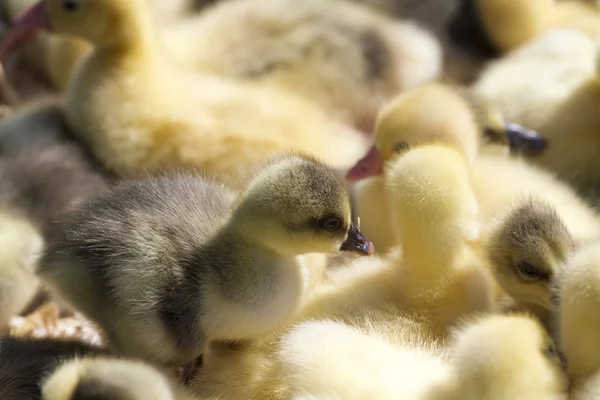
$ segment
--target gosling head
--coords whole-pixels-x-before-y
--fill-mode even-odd
[[[242,195],[235,220],[244,233],[255,238],[264,245],[280,253],[295,255],[318,252],[332,254],[342,251],[347,251],[362,255],[369,255],[374,251],[373,244],[365,238],[351,220],[351,206],[346,186],[333,169],[309,156],[295,154],[277,157],[256,175]]]
[[[561,358],[552,340],[538,321],[526,315],[503,316],[499,315],[486,318],[456,333],[454,346],[451,355],[456,371],[458,389],[464,399],[554,399],[568,391],[568,380],[564,372]]]
[[[502,217],[496,223],[491,229],[486,242],[486,247],[494,274],[500,286],[512,297],[517,301],[521,303],[537,305],[549,310],[555,310],[555,303],[552,288],[552,282],[560,272],[565,261],[573,249],[573,243],[570,233],[561,218],[553,207],[539,199],[530,198],[519,202]]]
[[[15,48],[33,37],[38,30],[48,30],[55,33],[79,37],[88,41],[97,46],[105,46],[120,45],[138,40],[141,25],[150,21],[148,7],[144,0],[41,0],[16,18],[12,29],[0,47],[0,58],[4,57]]]
[[[103,399],[152,400],[173,400],[177,397],[171,384],[165,376],[150,366],[138,362],[99,358],[74,360],[62,365],[42,384],[42,400]]]
[[[441,84],[428,84],[400,95],[383,108],[377,118],[374,144],[365,156],[348,171],[346,178],[350,181],[356,181],[366,178],[383,174],[385,163],[410,148],[433,143],[445,144],[457,150],[470,162],[475,159],[479,146],[487,141],[509,146],[512,151],[521,151],[525,148],[533,151],[537,148],[543,150],[546,140],[535,132],[513,123],[506,122],[495,108],[475,95],[469,90],[455,88]]]

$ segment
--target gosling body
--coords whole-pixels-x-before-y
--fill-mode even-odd
[[[227,187],[187,174],[150,178],[125,184],[106,196],[89,202],[65,221],[62,236],[49,245],[39,272],[52,288],[102,327],[113,345],[120,351],[157,361],[186,362],[200,355],[207,340],[238,340],[255,338],[276,328],[294,314],[305,293],[310,267],[301,256],[310,253],[333,253],[352,242],[348,250],[370,254],[372,246],[350,222],[350,206],[344,186],[332,169],[310,159],[295,156],[276,160],[260,172],[239,199]],[[336,224],[331,232],[319,225],[323,219]]]

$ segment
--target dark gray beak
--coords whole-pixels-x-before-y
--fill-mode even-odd
[[[511,152],[522,153],[529,156],[536,156],[542,153],[548,145],[548,140],[535,131],[511,122],[505,122],[505,132],[508,138]]]
[[[347,238],[345,242],[341,246],[339,251],[346,251],[351,252],[357,254],[361,256],[368,256],[372,254],[374,250],[373,244],[367,239],[364,236],[359,230],[354,223],[351,223]]]

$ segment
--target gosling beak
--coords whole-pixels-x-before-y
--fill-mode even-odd
[[[364,236],[359,230],[354,223],[351,223],[347,238],[345,242],[341,246],[339,251],[346,251],[351,252],[357,254],[361,256],[368,256],[372,254],[374,250],[373,244],[367,239]]]
[[[41,0],[35,5],[25,11],[15,19],[13,26],[3,41],[0,45],[0,60],[4,59],[7,56],[15,49],[34,37],[38,30],[50,28],[46,10],[45,0]]]
[[[530,156],[536,156],[542,153],[548,145],[548,140],[535,131],[511,122],[505,122],[505,132],[508,138],[511,151],[516,152],[522,152]]]
[[[351,182],[355,182],[373,176],[379,176],[383,174],[383,160],[380,152],[374,144],[364,157],[357,162],[346,174],[346,179]]]

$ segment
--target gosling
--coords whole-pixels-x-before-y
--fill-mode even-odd
[[[123,183],[108,194],[87,203],[63,221],[62,235],[48,245],[40,266],[40,275],[50,289],[102,327],[113,348],[123,354],[161,363],[187,364],[202,354],[204,345],[210,341],[244,341],[268,334],[292,318],[304,298],[310,275],[310,265],[302,255],[313,253],[336,254],[340,251],[348,251],[361,255],[371,255],[373,246],[351,221],[350,202],[344,183],[331,168],[306,155],[286,155],[272,160],[258,173],[239,197],[222,185],[190,174],[153,177]]]

